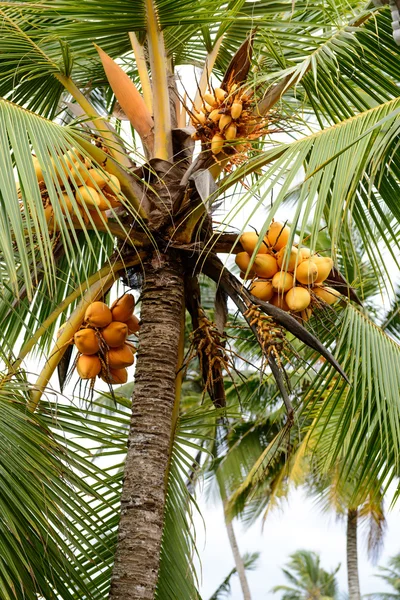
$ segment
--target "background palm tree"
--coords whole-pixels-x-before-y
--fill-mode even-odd
[[[320,559],[317,553],[304,550],[298,550],[290,556],[290,560],[283,572],[290,585],[280,585],[273,588],[273,592],[284,591],[282,600],[337,600],[338,596],[338,589],[335,577],[341,565],[329,573],[320,566]]]
[[[388,562],[389,567],[379,567],[380,572],[377,576],[385,582],[393,591],[369,594],[366,596],[378,600],[398,600],[400,597],[400,555],[394,555]]]
[[[331,283],[348,297],[338,309],[316,311],[321,326],[303,324],[271,304],[259,302],[223,265],[216,253],[236,253],[243,249],[231,225],[239,208],[263,208],[258,231],[263,237],[274,217],[294,203],[290,242],[301,242],[312,219],[307,245],[322,252],[329,250],[362,299],[366,282],[356,248],[360,238],[364,257],[381,290],[392,295],[399,254],[399,90],[400,72],[399,49],[393,41],[390,9],[357,0],[308,2],[173,0],[105,0],[101,5],[73,0],[2,3],[0,51],[0,209],[1,355],[5,370],[0,383],[1,420],[1,538],[4,544],[0,582],[3,598],[71,598],[194,598],[197,593],[191,525],[192,504],[185,480],[191,450],[201,451],[203,439],[225,411],[222,374],[230,365],[225,343],[226,295],[243,315],[256,303],[293,345],[282,359],[307,373],[318,369],[306,394],[300,385],[293,412],[286,381],[271,352],[264,353],[289,415],[263,452],[255,470],[237,491],[239,497],[251,492],[256,470],[261,476],[297,421],[312,420],[324,473],[340,460],[339,480],[343,485],[354,468],[361,478],[352,498],[355,506],[372,473],[383,492],[399,471],[399,345],[355,303],[356,297],[335,268]],[[58,367],[66,386],[69,341],[82,324],[87,304],[106,296],[115,282],[120,280],[140,292],[142,321],[132,403],[125,399],[104,415],[102,400],[86,405],[90,389],[75,403],[60,403],[48,383]],[[195,124],[203,96],[214,89],[217,80],[227,94],[243,94],[245,123],[236,141],[214,140],[215,124],[188,129],[188,112]],[[180,415],[185,309],[190,313],[197,355],[203,362],[203,385],[214,402]],[[120,205],[106,214],[85,204],[87,164],[116,176],[121,184]],[[199,271],[218,284],[214,324],[204,319],[198,284]],[[196,97],[191,99],[177,82],[181,65],[201,66]],[[25,358],[42,359],[37,379],[26,369]],[[330,249],[317,246],[321,227],[328,228]],[[342,364],[349,380],[335,376],[341,369],[328,347]],[[75,161],[71,172],[65,154],[71,151]],[[253,344],[260,342],[260,333],[252,328]],[[203,348],[208,335],[212,340],[212,352]],[[192,134],[202,142],[194,153]],[[290,134],[283,142],[275,133]],[[320,353],[328,360],[321,368]]]

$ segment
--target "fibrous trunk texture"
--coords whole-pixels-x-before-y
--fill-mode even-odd
[[[225,522],[229,540],[232,552],[234,559],[236,570],[238,574],[243,595],[243,600],[251,600],[251,596],[244,565],[238,546],[236,538],[233,527],[232,521],[228,519],[226,509],[227,501],[224,501],[224,510]]]
[[[184,307],[183,275],[181,265],[166,256],[161,256],[145,267],[145,282],[142,295],[141,314],[141,324],[132,409],[132,414],[125,469],[121,505],[121,513],[116,554],[109,598],[113,600],[153,600],[158,576],[166,490],[166,476],[169,460],[180,332]]]
[[[349,509],[347,516],[347,561],[348,583],[348,588],[349,600],[361,600],[359,580],[358,567],[357,533],[357,529],[358,511],[356,510]]]

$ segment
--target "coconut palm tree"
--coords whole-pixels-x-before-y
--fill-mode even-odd
[[[288,414],[284,432],[310,407],[310,401],[292,407],[282,371],[282,353],[293,354],[285,340],[291,339],[312,369],[318,354],[327,359],[322,371],[325,388],[339,371],[332,405],[320,411],[319,420],[336,427],[330,446],[323,451],[327,462],[332,464],[347,439],[340,477],[354,467],[364,474],[375,473],[384,487],[398,470],[399,346],[365,315],[346,279],[362,288],[361,269],[354,246],[354,232],[358,232],[374,276],[390,293],[393,276],[388,256],[398,270],[399,178],[399,49],[393,40],[390,8],[356,0],[284,1],[154,0],[83,2],[75,0],[12,1],[1,3],[2,35],[0,41],[0,191],[1,357],[5,367],[0,387],[3,415],[1,538],[4,543],[0,581],[3,597],[124,598],[194,598],[196,593],[186,487],[181,475],[188,458],[182,446],[209,418],[205,410],[188,417],[190,432],[181,429],[179,408],[183,361],[185,308],[191,314],[195,354],[200,358],[204,386],[219,412],[225,407],[221,373],[231,366],[224,335],[227,296],[232,300],[263,349],[265,365],[273,372]],[[275,216],[284,213],[287,201],[295,204],[288,244],[301,244],[311,215],[313,224],[307,244],[318,251],[317,240],[322,223],[330,232],[332,256],[348,258],[343,276],[334,267],[329,275],[331,285],[344,294],[343,308],[331,309],[312,298],[326,326],[319,340],[302,319],[254,296],[223,264],[218,255],[244,251],[231,223],[240,208],[261,209],[254,259]],[[75,364],[69,357],[72,338],[84,322],[87,306],[107,296],[114,283],[120,280],[141,293],[141,323],[127,452],[121,441],[119,408],[105,426],[98,422],[96,404],[87,408],[57,401],[52,375],[58,369],[63,389]],[[204,317],[198,286],[199,272],[217,282],[215,325]],[[118,468],[92,462],[98,444],[104,455],[125,458],[123,479]],[[183,66],[199,67],[195,90],[191,90]],[[103,378],[110,383],[107,353],[99,364]],[[37,367],[26,359],[45,361]],[[311,403],[321,399],[317,389]]]
[[[282,597],[282,600],[336,600],[338,597],[338,588],[335,576],[340,568],[340,564],[333,572],[328,572],[320,566],[320,559],[317,553],[304,550],[298,550],[290,556],[290,560],[283,572],[290,585],[283,585],[275,586],[272,591],[276,592],[281,591],[285,592]]]

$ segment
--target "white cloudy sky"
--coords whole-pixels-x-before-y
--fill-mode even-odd
[[[334,569],[340,562],[342,566],[338,574],[340,592],[345,592],[347,584],[345,523],[336,521],[334,513],[322,514],[314,501],[309,499],[301,490],[295,490],[292,494],[284,509],[270,514],[263,530],[261,520],[246,531],[237,521],[234,524],[241,553],[258,551],[261,553],[257,569],[247,573],[253,600],[280,600],[281,593],[270,593],[271,587],[284,583],[281,569],[291,553],[299,549],[309,549],[321,554],[321,566],[328,570]],[[225,528],[221,503],[204,504],[204,496],[200,501],[200,506],[206,525],[206,532],[201,521],[197,519],[196,528],[201,556],[203,574],[201,591],[203,600],[207,600],[228,573],[234,564]],[[378,569],[367,560],[365,530],[359,532],[361,594],[388,590],[383,582],[374,576]],[[379,564],[385,564],[388,558],[400,552],[400,530],[399,505],[387,515],[387,528],[384,547]],[[230,600],[243,600],[237,577],[234,577]]]

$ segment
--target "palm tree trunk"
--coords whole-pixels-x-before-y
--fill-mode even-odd
[[[160,255],[145,265],[145,283],[142,296],[141,315],[141,327],[132,408],[132,415],[125,469],[121,505],[121,512],[116,553],[109,600],[153,600],[158,576],[166,487],[172,432],[172,418],[175,396],[175,387],[180,333],[184,306],[183,272],[182,265],[170,257]]]
[[[349,600],[361,600],[359,580],[358,567],[357,533],[357,529],[358,511],[356,510],[348,509],[347,518],[347,562],[348,584],[348,588]]]
[[[244,565],[242,558],[240,554],[237,542],[232,523],[227,517],[226,507],[227,501],[224,501],[223,505],[224,511],[225,523],[231,548],[237,573],[238,573],[239,578],[244,600],[251,600],[251,596]]]

